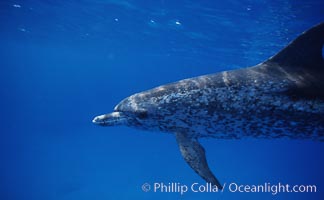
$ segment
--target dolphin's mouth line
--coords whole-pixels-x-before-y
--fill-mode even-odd
[[[103,126],[113,126],[122,125],[126,123],[127,121],[127,116],[125,115],[121,112],[114,112],[106,114],[97,116],[91,121],[95,124]]]

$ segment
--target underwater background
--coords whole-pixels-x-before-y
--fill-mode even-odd
[[[119,199],[272,199],[324,199],[324,146],[323,142],[280,139],[276,140],[245,139],[233,140],[201,139],[211,170],[222,183],[255,184],[281,184],[317,185],[317,193],[258,193],[204,192],[198,193],[188,192],[184,194],[165,192],[142,191],[142,183],[177,183],[189,185],[196,182],[206,184],[184,161],[172,134],[147,132],[124,127],[99,127],[91,123],[94,116],[110,112],[119,101],[132,94],[163,84],[195,76],[251,66],[259,63],[276,53],[302,32],[324,20],[324,0],[230,0],[226,1],[214,0],[78,0],[0,0],[0,84],[1,88],[0,141],[0,200],[43,200],[96,199],[100,200]]]

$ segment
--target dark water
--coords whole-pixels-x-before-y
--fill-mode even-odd
[[[318,192],[280,193],[274,195],[269,192],[259,193],[221,192],[188,192],[184,194],[157,191],[143,192],[141,188],[143,183],[178,183],[189,186],[194,183],[206,184],[187,165],[181,157],[173,135],[145,132],[122,127],[110,128],[97,127],[90,122],[95,115],[111,112],[115,104],[131,94],[162,84],[194,76],[254,65],[273,55],[303,31],[324,20],[324,2],[320,0],[259,1],[255,0],[205,1],[84,0],[79,1],[29,0],[1,0],[0,5],[0,51],[1,65],[0,70],[1,98],[0,131],[0,199],[182,199],[324,199],[324,146],[321,142],[289,140],[202,140],[211,168],[222,183],[231,183],[255,185],[264,184],[316,185]]]

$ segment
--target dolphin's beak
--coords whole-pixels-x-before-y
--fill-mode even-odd
[[[126,123],[127,119],[125,115],[122,114],[124,113],[118,112],[112,112],[112,113],[101,115],[96,117],[91,121],[95,124],[103,126],[111,126],[122,125]]]

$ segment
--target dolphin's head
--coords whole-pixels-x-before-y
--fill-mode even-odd
[[[161,124],[163,120],[161,116],[163,110],[163,97],[165,95],[156,89],[136,94],[135,94],[123,100],[115,107],[113,112],[95,117],[92,122],[98,125],[105,126],[111,126],[124,125],[137,128],[149,130],[159,130]]]

